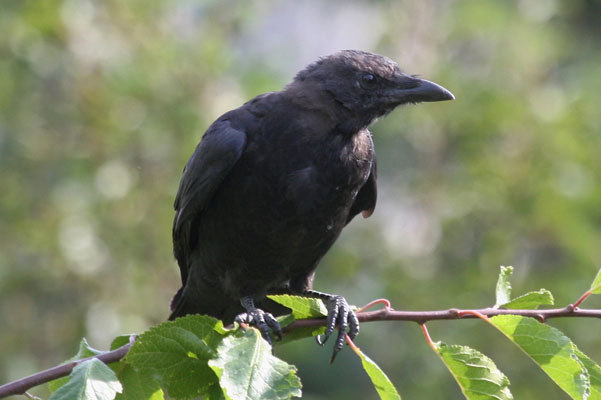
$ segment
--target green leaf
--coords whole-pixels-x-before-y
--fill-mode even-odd
[[[592,294],[601,294],[601,268],[597,273],[592,283],[591,284],[591,288]]]
[[[206,394],[217,381],[217,377],[211,368],[207,365],[208,360],[215,357],[217,346],[228,331],[224,329],[221,321],[207,316],[195,315],[190,315],[176,320],[163,323],[151,329],[139,336],[126,357],[126,361],[132,365],[141,375],[154,377],[172,398],[193,398]]]
[[[98,355],[105,353],[105,351],[101,351],[93,348],[90,346],[85,338],[82,338],[79,346],[78,351],[75,355],[68,360],[63,363],[66,363],[79,360],[93,356]],[[67,376],[49,382],[49,387],[51,392],[55,392],[69,381],[69,377]]]
[[[591,386],[590,395],[587,400],[601,400],[601,367],[593,361],[575,346],[574,347],[574,352],[575,354],[587,370],[590,378],[590,382]]]
[[[362,365],[366,373],[367,373],[380,397],[383,400],[400,400],[401,397],[395,387],[386,375],[377,364],[362,352],[358,347],[352,348],[362,361]]]
[[[505,308],[512,309],[535,309],[542,305],[554,305],[554,300],[551,292],[546,289],[540,289],[537,291],[530,292],[518,297],[513,299],[509,302],[501,305]]]
[[[134,369],[131,365],[124,363],[123,368],[118,372],[118,377],[123,386],[123,390],[122,393],[117,395],[116,400],[164,400],[163,392],[160,387],[158,382],[151,377],[143,375]]]
[[[236,336],[231,335],[223,339],[217,350],[217,356],[209,361],[209,365],[219,377],[219,382],[229,398],[234,400],[245,399],[287,399],[301,396],[301,383],[296,374],[296,368],[273,356],[271,352],[271,347],[266,341],[262,339],[258,330],[252,328]]]
[[[123,346],[129,343],[130,341],[131,336],[137,336],[133,334],[128,334],[130,335],[121,335],[116,337],[112,342],[110,346],[111,351]]]
[[[78,353],[69,361],[73,361],[89,357],[106,353],[106,351],[103,351],[95,349],[90,346],[85,338],[84,337],[80,343]]]
[[[228,400],[225,395],[219,383],[220,382],[217,382],[209,388],[208,392],[206,396],[205,400]]]
[[[551,292],[545,289],[540,289],[537,291],[530,292],[513,299],[511,299],[511,291],[512,289],[509,280],[513,272],[513,267],[509,266],[507,267],[501,266],[496,288],[496,299],[495,308],[502,307],[510,309],[535,309],[542,305],[552,305],[554,300]]]
[[[281,340],[273,343],[278,346],[286,344],[296,340],[312,337],[325,333],[325,326],[314,326],[312,327],[300,327],[286,332],[286,333]],[[277,319],[281,326],[283,328],[290,324],[296,320],[291,314],[277,318]]]
[[[509,389],[509,380],[496,366],[492,360],[483,354],[476,350],[466,346],[454,345],[447,345],[441,342],[437,342],[436,348],[441,358],[459,385],[467,400],[507,400],[514,399]]]
[[[495,308],[505,304],[509,302],[511,298],[511,285],[509,279],[513,272],[513,266],[501,266],[496,287],[496,297]]]
[[[531,359],[535,361],[551,379],[573,399],[586,399],[590,391],[590,381],[587,369],[576,353],[576,346],[562,332],[548,325],[543,324],[532,318],[513,315],[501,315],[491,318],[491,323],[495,326],[527,354]]]
[[[289,295],[269,295],[268,298],[292,310],[292,314],[295,319],[300,319],[315,318],[327,316],[328,311],[325,305],[320,299]]]
[[[51,395],[50,400],[110,400],[114,399],[117,393],[122,391],[122,387],[115,374],[106,364],[95,358],[94,358],[77,365],[73,370],[67,383]]]
[[[285,327],[298,319],[318,318],[327,316],[327,309],[321,300],[312,298],[288,295],[269,295],[268,297],[274,301],[291,309],[292,314],[285,315],[277,318],[281,326]],[[297,328],[288,332],[281,341],[275,343],[278,345],[286,344],[292,341],[314,336],[321,334],[325,332],[325,326],[319,327],[311,327]]]
[[[66,377],[59,378],[49,382],[49,388],[51,392],[55,392],[69,381],[69,376],[64,376]]]

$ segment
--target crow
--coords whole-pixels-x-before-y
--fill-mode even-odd
[[[396,63],[383,56],[357,50],[344,50],[318,60],[299,72],[282,91],[261,94],[238,108],[224,114],[211,124],[185,166],[174,204],[173,240],[174,254],[181,271],[182,286],[172,299],[170,320],[189,314],[207,314],[228,323],[236,321],[256,326],[266,340],[272,343],[271,332],[280,340],[282,331],[273,314],[281,313],[274,304],[265,295],[284,293],[322,299],[328,310],[325,335],[317,341],[322,345],[338,326],[339,331],[332,358],[342,349],[345,331],[353,339],[359,332],[358,319],[344,297],[312,290],[315,271],[321,259],[334,243],[345,226],[359,213],[366,218],[373,214],[376,203],[376,159],[369,125],[401,104],[450,100],[455,97],[446,89],[434,83],[402,72]]]

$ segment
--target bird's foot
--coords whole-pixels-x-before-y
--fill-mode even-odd
[[[333,363],[339,351],[343,348],[345,336],[347,332],[352,341],[359,333],[359,322],[356,315],[344,297],[335,295],[326,295],[320,293],[319,297],[327,301],[328,316],[326,322],[326,330],[323,336],[317,336],[316,340],[319,345],[324,345],[333,332],[337,325],[339,332],[334,347],[332,356],[329,363]]]
[[[270,313],[264,311],[255,307],[253,299],[248,297],[246,297],[241,299],[241,303],[247,311],[247,312],[240,314],[235,317],[234,322],[243,323],[256,327],[260,331],[263,338],[272,346],[273,342],[270,333],[273,332],[277,341],[282,340],[282,330],[280,325],[274,316]]]

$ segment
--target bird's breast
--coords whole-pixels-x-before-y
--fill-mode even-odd
[[[348,211],[356,194],[368,177],[373,157],[373,149],[368,131],[359,133],[351,138],[336,136],[327,141],[314,145],[311,151],[305,153],[303,159],[299,161],[298,166],[281,177],[281,186],[285,188],[285,192],[281,194],[296,206],[301,214],[328,210],[332,213]]]
[[[331,138],[318,143],[289,142],[283,147],[273,146],[273,142],[251,141],[239,161],[217,191],[199,226],[199,244],[205,260],[216,260],[227,259],[227,264],[240,265],[240,269],[263,279],[268,275],[274,284],[279,284],[295,275],[309,272],[337,238],[345,224],[356,194],[368,177],[373,155],[368,134],[364,132],[357,138]],[[215,274],[226,273],[219,270]]]

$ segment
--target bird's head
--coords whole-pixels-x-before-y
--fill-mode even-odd
[[[429,81],[403,73],[396,63],[386,57],[366,52],[353,50],[345,50],[322,58],[308,66],[297,74],[292,84],[297,87],[304,86],[321,92],[331,98],[348,113],[350,118],[357,119],[356,123],[362,127],[369,125],[373,120],[390,112],[397,106],[408,103],[430,102],[455,99],[453,94],[441,86]]]

